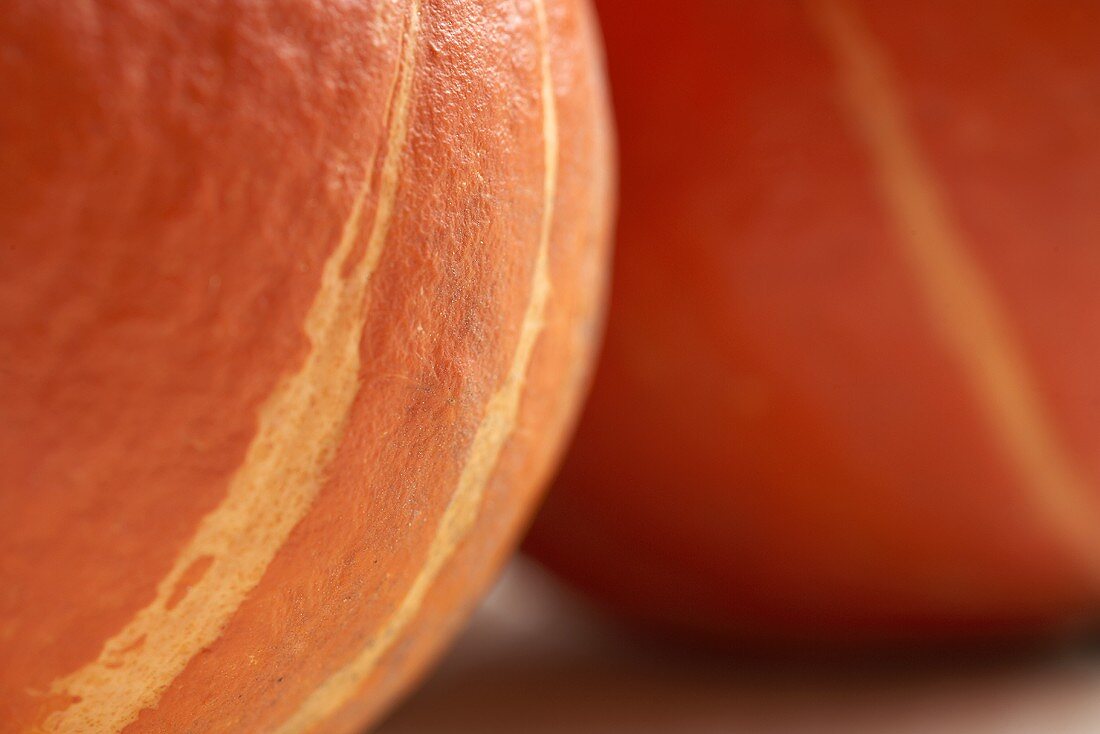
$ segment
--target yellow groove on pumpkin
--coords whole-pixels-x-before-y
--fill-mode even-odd
[[[220,505],[203,518],[194,535],[160,583],[154,600],[107,642],[97,660],[53,683],[52,693],[74,697],[72,705],[48,716],[41,728],[48,732],[117,732],[136,719],[141,710],[156,704],[165,690],[199,651],[214,642],[312,503],[324,480],[323,474],[343,434],[350,407],[357,392],[360,367],[359,356],[366,288],[385,243],[396,196],[401,156],[407,132],[407,116],[419,14],[414,1],[387,110],[392,115],[380,175],[377,207],[365,251],[349,269],[348,260],[361,233],[363,211],[375,165],[368,160],[365,182],[356,197],[337,246],[324,265],[320,286],[303,324],[312,347],[299,371],[282,379],[259,411],[257,432]],[[178,600],[177,585],[194,563],[209,563],[201,577]]]
[[[277,730],[277,734],[295,734],[308,731],[336,712],[357,693],[375,669],[379,661],[415,617],[438,575],[475,523],[485,491],[506,443],[514,431],[527,374],[536,342],[542,329],[551,289],[549,270],[549,250],[558,167],[558,124],[551,73],[548,23],[543,0],[535,0],[541,55],[544,154],[543,209],[538,250],[532,278],[531,293],[522,322],[517,346],[508,372],[502,384],[488,402],[454,492],[441,518],[423,566],[394,611],[365,648],[323,682]]]
[[[957,358],[1005,455],[1022,478],[1030,500],[1089,573],[1100,577],[1100,538],[1094,531],[1097,510],[1090,482],[1058,438],[1056,428],[1041,399],[994,290],[969,252],[966,240],[949,215],[930,168],[922,158],[917,139],[906,118],[904,106],[887,59],[855,9],[846,0],[816,0],[810,5],[821,35],[835,57],[846,83],[848,110],[865,143],[904,250],[940,336]]]

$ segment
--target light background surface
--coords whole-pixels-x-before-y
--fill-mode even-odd
[[[798,669],[702,654],[629,637],[572,597],[530,562],[513,562],[448,657],[427,683],[378,729],[379,734],[955,734],[1100,734],[1100,649],[1082,647],[1003,656],[997,660],[947,660],[883,669],[847,669],[837,666]]]

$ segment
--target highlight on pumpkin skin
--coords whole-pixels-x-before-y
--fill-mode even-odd
[[[324,469],[341,437],[359,384],[364,295],[385,244],[396,195],[405,137],[418,25],[418,10],[414,2],[403,42],[404,51],[394,82],[392,117],[379,180],[378,203],[365,250],[357,262],[348,263],[362,230],[362,215],[374,170],[373,160],[367,161],[365,179],[334,251],[325,264],[320,288],[304,324],[312,348],[298,372],[282,381],[260,412],[259,427],[243,463],[231,483],[225,500],[204,518],[191,542],[181,551],[171,571],[158,586],[157,598],[106,644],[98,660],[54,683],[52,692],[75,699],[72,704],[51,714],[44,723],[44,731],[118,731],[134,720],[143,708],[154,706],[163,691],[197,653],[216,639],[309,507],[324,481]],[[199,560],[208,558],[207,569],[179,600],[173,597],[182,576]]]
[[[523,316],[518,342],[504,383],[490,399],[473,441],[457,486],[442,516],[427,553],[427,559],[400,603],[364,650],[325,680],[291,717],[278,730],[279,734],[290,734],[307,731],[330,716],[355,695],[419,610],[436,577],[474,525],[487,486],[492,477],[499,458],[516,425],[528,370],[536,342],[543,327],[552,289],[549,274],[549,249],[557,182],[558,154],[558,129],[551,73],[547,17],[543,0],[534,0],[538,19],[545,160],[543,197],[544,203],[538,247],[528,304]]]

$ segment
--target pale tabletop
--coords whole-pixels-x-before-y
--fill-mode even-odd
[[[1100,651],[1077,648],[982,661],[933,663],[889,672],[822,667],[800,670],[701,654],[640,640],[617,631],[615,626],[577,602],[529,562],[517,561],[509,567],[447,659],[425,685],[378,729],[379,734],[901,734],[1100,734]]]

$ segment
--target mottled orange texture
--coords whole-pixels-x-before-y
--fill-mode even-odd
[[[643,620],[701,631],[741,644],[887,644],[1053,634],[1091,623],[1100,609],[1100,337],[1100,60],[1100,8],[1088,2],[875,2],[856,0],[690,2],[644,10],[622,0],[602,0],[603,17],[621,141],[622,207],[608,343],[573,451],[535,529],[530,547],[550,566],[609,603]]]
[[[513,543],[556,460],[584,387],[602,310],[611,197],[611,139],[601,57],[590,10],[582,0],[354,2],[291,0],[274,3],[129,1],[107,4],[14,4],[0,16],[0,153],[0,730],[45,732],[352,732],[373,720],[419,676],[453,634]]]

